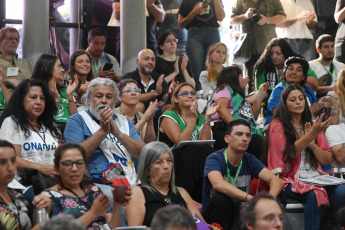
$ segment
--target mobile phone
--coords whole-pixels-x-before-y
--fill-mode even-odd
[[[105,64],[102,69],[102,71],[106,71],[112,69],[113,65],[112,63],[105,63]]]
[[[212,0],[203,0],[202,4],[203,6],[210,5],[211,1]]]
[[[325,121],[330,117],[331,109],[330,107],[322,107],[320,111],[320,116],[323,114],[325,114],[322,120],[323,123]]]

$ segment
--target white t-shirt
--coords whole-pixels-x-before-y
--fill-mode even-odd
[[[345,143],[345,124],[343,123],[336,125],[330,125],[327,129],[325,133],[325,136],[330,148],[331,148],[334,146],[342,144],[344,145]],[[342,166],[339,164],[335,163],[336,166]]]
[[[318,171],[312,168],[307,159],[306,151],[303,151],[301,154],[301,161],[299,173],[299,177],[305,179],[315,177],[320,175]]]
[[[1,127],[0,132],[0,139],[4,139],[12,143],[12,144],[21,146],[21,157],[26,160],[37,163],[45,165],[53,165],[54,156],[55,150],[58,145],[58,140],[52,136],[50,132],[47,128],[43,126],[41,132],[37,132],[30,130],[30,135],[27,139],[24,132],[12,117],[7,117],[4,121]]]
[[[276,29],[277,37],[282,38],[297,39],[295,38],[308,39],[313,39],[313,36],[306,24],[306,19],[301,20],[287,27],[276,27]],[[296,0],[296,4],[294,0],[281,0],[281,3],[286,14],[286,19],[288,19],[295,18],[297,15],[305,10],[308,10],[312,12],[316,12],[311,1],[309,0]],[[317,18],[315,14],[314,22],[315,20],[317,23]]]
[[[335,67],[332,74],[333,74],[333,76],[331,80],[330,77],[331,77],[328,72],[330,70],[330,66],[323,66],[319,61],[319,59],[316,59],[314,60],[309,61],[309,65],[311,69],[315,72],[316,75],[319,80],[319,85],[322,86],[328,86],[333,85],[337,82],[334,80],[336,80],[341,69],[345,67],[345,64],[342,63],[334,60],[333,63]],[[326,94],[329,95],[335,94],[334,93],[334,91],[330,91]],[[332,81],[331,84],[327,84],[325,83],[330,83],[328,82]],[[327,70],[324,69],[326,68]]]

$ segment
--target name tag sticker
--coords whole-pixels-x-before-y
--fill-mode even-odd
[[[17,67],[10,67],[8,68],[7,69],[7,77],[11,77],[18,76],[19,68]]]

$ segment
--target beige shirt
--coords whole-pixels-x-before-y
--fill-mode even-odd
[[[4,70],[6,74],[7,72],[7,68],[14,67],[18,67],[18,75],[9,77],[8,78],[17,80],[22,81],[22,80],[31,78],[32,73],[33,71],[31,63],[27,60],[26,59],[18,58],[18,56],[16,53],[15,55],[13,63],[12,62],[12,61],[3,56],[3,55],[0,51],[0,65]]]

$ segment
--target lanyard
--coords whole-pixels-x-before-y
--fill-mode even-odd
[[[337,72],[336,67],[333,62],[331,62],[331,66],[332,64],[334,69],[333,71],[335,74],[335,79],[332,73],[323,65],[320,59],[318,60],[319,62],[322,66],[326,72],[328,72],[331,76],[335,83],[337,82]]]
[[[227,176],[228,182],[235,186],[235,184],[237,180],[238,176],[242,166],[242,159],[237,169],[237,171],[233,182],[231,181],[230,172],[228,165],[227,154],[227,149],[225,149],[223,153],[224,153],[224,156],[227,168]]]
[[[94,63],[95,67],[95,74],[99,73],[98,72],[98,66],[96,62],[94,62],[95,64]]]

